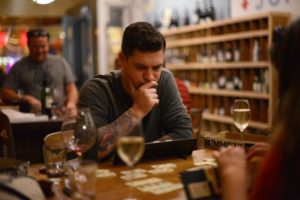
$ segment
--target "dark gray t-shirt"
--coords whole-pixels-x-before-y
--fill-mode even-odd
[[[169,134],[174,139],[191,138],[192,134],[192,127],[191,120],[187,113],[182,101],[172,74],[167,69],[162,69],[160,80],[159,79],[157,90],[159,98],[159,104],[152,109],[144,118],[143,121],[145,141],[148,142],[156,140],[165,134]],[[106,125],[114,121],[119,116],[129,109],[132,105],[132,100],[128,93],[124,89],[121,83],[120,71],[115,71],[110,74],[103,76],[97,76],[91,80],[87,81],[80,90],[78,106],[81,107],[90,107],[96,126],[99,127]]]
[[[39,63],[32,61],[29,57],[25,57],[15,63],[5,80],[4,86],[8,87],[16,91],[20,90],[25,94],[31,95],[38,99],[40,99],[43,82],[44,80],[50,88],[55,101],[57,102],[60,108],[63,104],[65,99],[64,96],[64,90],[66,85],[70,83],[74,83],[75,78],[71,69],[69,65],[63,57],[55,55],[48,55],[47,59],[43,63]]]

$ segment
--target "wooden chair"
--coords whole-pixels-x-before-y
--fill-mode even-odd
[[[9,119],[0,109],[0,157],[10,158],[14,159],[15,157],[15,148],[13,136],[11,127]]]
[[[202,148],[203,147],[203,143],[201,133],[202,116],[202,110],[193,108],[191,110],[192,125],[193,129],[193,138],[196,138],[197,140],[197,144],[196,149]]]
[[[74,140],[74,130],[70,130],[66,131],[60,131],[51,133],[44,137],[44,143],[52,148],[65,148],[69,145],[70,146],[73,144]],[[74,152],[68,152],[68,150],[66,156],[67,160],[68,160],[76,158],[76,156]]]
[[[49,146],[53,147],[62,148],[66,146],[67,144],[73,140],[74,131],[72,130],[68,130],[70,131],[62,131],[54,132],[49,134],[44,137],[44,143]]]
[[[63,122],[61,126],[61,131],[65,131],[74,130],[75,128],[76,123],[76,119],[73,119],[64,121]]]

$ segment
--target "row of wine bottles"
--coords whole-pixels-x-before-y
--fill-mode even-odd
[[[250,41],[248,45],[252,48],[249,52],[247,49],[249,55],[245,55],[241,56],[242,51],[246,52],[246,46],[241,47],[241,45],[237,42],[234,43],[230,42],[225,43],[216,45],[216,44],[208,46],[209,45],[204,45],[196,47],[187,47],[167,49],[165,54],[166,62],[174,64],[180,64],[189,62],[208,63],[236,62],[245,61],[251,61],[256,62],[265,59],[262,54],[261,47],[261,42],[259,39],[255,39]]]
[[[268,73],[269,73],[268,69],[264,69],[248,70],[237,69],[233,70],[228,69],[226,70],[214,70],[204,71],[204,70],[196,72],[197,71],[181,71],[181,73],[175,73],[175,75],[183,80],[188,87],[196,87],[208,89],[217,89],[238,90],[244,90],[256,92],[261,93],[269,93],[269,77]]]
[[[178,9],[166,9],[164,15],[162,19],[160,19],[156,17],[154,20],[154,26],[160,29],[165,29],[188,25],[193,24],[204,24],[212,21],[216,19],[215,13],[215,9],[212,0],[202,0],[196,2],[196,6],[195,11],[191,12],[187,9],[185,9],[184,16],[180,18],[179,14]]]

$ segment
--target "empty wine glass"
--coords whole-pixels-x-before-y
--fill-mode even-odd
[[[130,169],[131,171],[130,173],[131,179],[134,179],[135,174],[134,173],[134,167],[141,158],[143,154],[144,150],[144,142],[143,129],[141,124],[138,124],[131,132],[129,135],[122,136],[118,138],[116,149],[117,147],[117,152],[119,156]],[[129,186],[129,197],[124,199],[131,200],[137,199],[132,196],[132,186]]]
[[[242,142],[244,147],[244,131],[247,127],[249,123],[250,117],[250,108],[249,101],[246,99],[237,99],[234,101],[233,112],[233,121],[236,127],[240,130]]]
[[[74,132],[74,136],[73,149],[79,158],[81,158],[82,154],[92,147],[94,144],[96,140],[96,130],[92,116],[89,108],[81,108],[79,109],[78,110],[78,115],[77,115],[75,127]]]

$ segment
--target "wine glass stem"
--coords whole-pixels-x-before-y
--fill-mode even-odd
[[[241,131],[240,135],[241,133],[241,137],[242,147],[245,148],[245,144],[244,135],[244,131]]]
[[[129,194],[128,198],[129,200],[134,199],[133,196],[133,186],[131,185],[129,185]],[[134,170],[134,166],[129,166],[130,171],[131,169],[130,177],[131,175],[131,180],[134,180],[135,173]]]
[[[123,200],[136,200],[138,199],[134,197],[133,194],[133,186],[131,185],[129,185],[129,191],[127,192],[129,192],[128,196]],[[134,166],[129,166],[130,174],[130,178],[131,176],[130,180],[133,181],[134,179],[135,174],[134,170]]]

